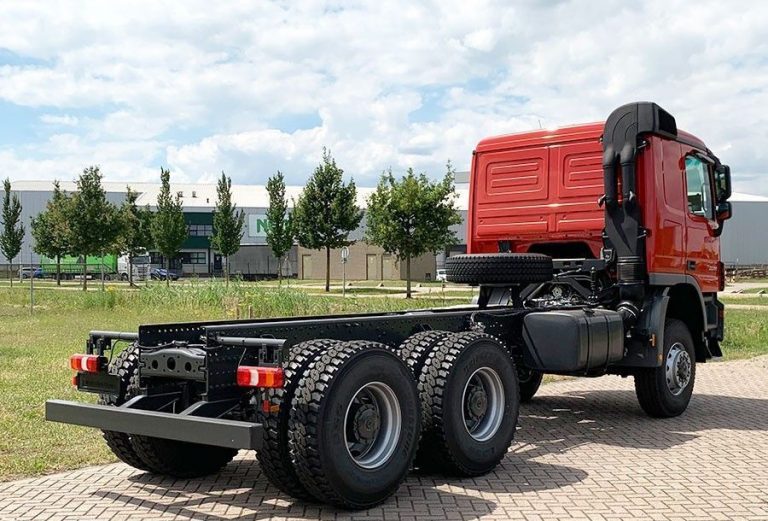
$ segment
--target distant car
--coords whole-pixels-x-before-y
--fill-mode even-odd
[[[446,270],[444,269],[437,269],[435,279],[437,281],[445,282],[447,281]]]
[[[19,269],[19,274],[20,278],[25,279],[32,277],[40,279],[44,277],[44,273],[42,267],[31,268],[33,267],[23,267]]]
[[[167,270],[163,268],[153,268],[150,273],[151,280],[164,280],[169,279],[174,281],[179,279],[179,275],[172,271]]]

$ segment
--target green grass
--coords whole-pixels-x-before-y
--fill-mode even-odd
[[[53,398],[94,401],[94,395],[76,392],[70,385],[71,373],[68,367],[68,356],[82,351],[89,329],[134,330],[142,323],[230,318],[247,313],[248,307],[255,317],[266,317],[396,310],[467,303],[470,292],[445,292],[455,298],[406,299],[367,295],[357,298],[352,294],[346,298],[313,294],[290,288],[267,288],[252,284],[231,284],[228,289],[222,284],[196,281],[166,289],[162,283],[137,290],[117,289],[89,292],[48,289],[36,292],[36,312],[30,316],[28,287],[0,288],[0,434],[0,480],[113,461],[97,430],[44,422],[43,417],[43,401]],[[727,360],[768,353],[768,310],[726,310],[727,338],[722,347]]]
[[[768,295],[768,287],[758,287],[754,288],[748,288],[743,291],[743,293],[747,293],[751,294],[755,293],[764,292]]]
[[[396,294],[400,295],[404,294],[405,289],[382,288],[372,287],[360,287],[355,286],[351,287],[348,287],[345,292],[340,288],[331,287],[329,294],[338,295],[345,293],[348,295],[391,295]],[[313,287],[304,289],[302,290],[312,294],[322,294],[326,292],[323,287]]]
[[[718,298],[727,306],[733,304],[740,305],[764,306],[768,307],[768,295],[763,297],[757,296],[748,296],[736,297],[722,296]]]
[[[364,287],[376,287],[382,284],[386,287],[390,287],[405,288],[407,283],[403,280],[348,280],[347,282],[353,286]],[[324,287],[326,280],[306,279],[290,279],[288,284],[295,284],[307,286],[315,286]],[[440,287],[443,283],[439,281],[412,281],[412,288],[419,284],[424,287]],[[342,279],[331,279],[331,286],[341,287],[342,283]],[[265,281],[260,284],[276,284],[276,281]]]
[[[741,359],[761,355],[768,354],[768,310],[745,310],[741,309],[729,310],[726,306],[725,327],[725,339],[721,345],[725,360]]]

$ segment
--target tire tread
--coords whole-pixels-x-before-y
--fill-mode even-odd
[[[469,284],[498,283],[532,283],[545,282],[551,280],[553,275],[553,267],[552,258],[543,254],[523,253],[501,253],[497,254],[465,254],[448,257],[445,264],[447,280],[451,282]]]

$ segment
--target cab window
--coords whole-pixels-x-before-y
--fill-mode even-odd
[[[713,216],[712,193],[710,184],[709,165],[696,156],[687,156],[685,160],[688,208],[690,212],[695,215],[706,217],[711,219]]]

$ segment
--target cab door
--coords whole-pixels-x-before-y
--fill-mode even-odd
[[[718,224],[715,218],[715,202],[713,186],[713,169],[714,163],[699,151],[691,148],[686,153],[684,157],[687,204],[688,209],[686,217],[686,274],[692,275],[698,282],[702,292],[717,292],[719,284],[718,270],[719,252],[719,240],[715,235]]]

